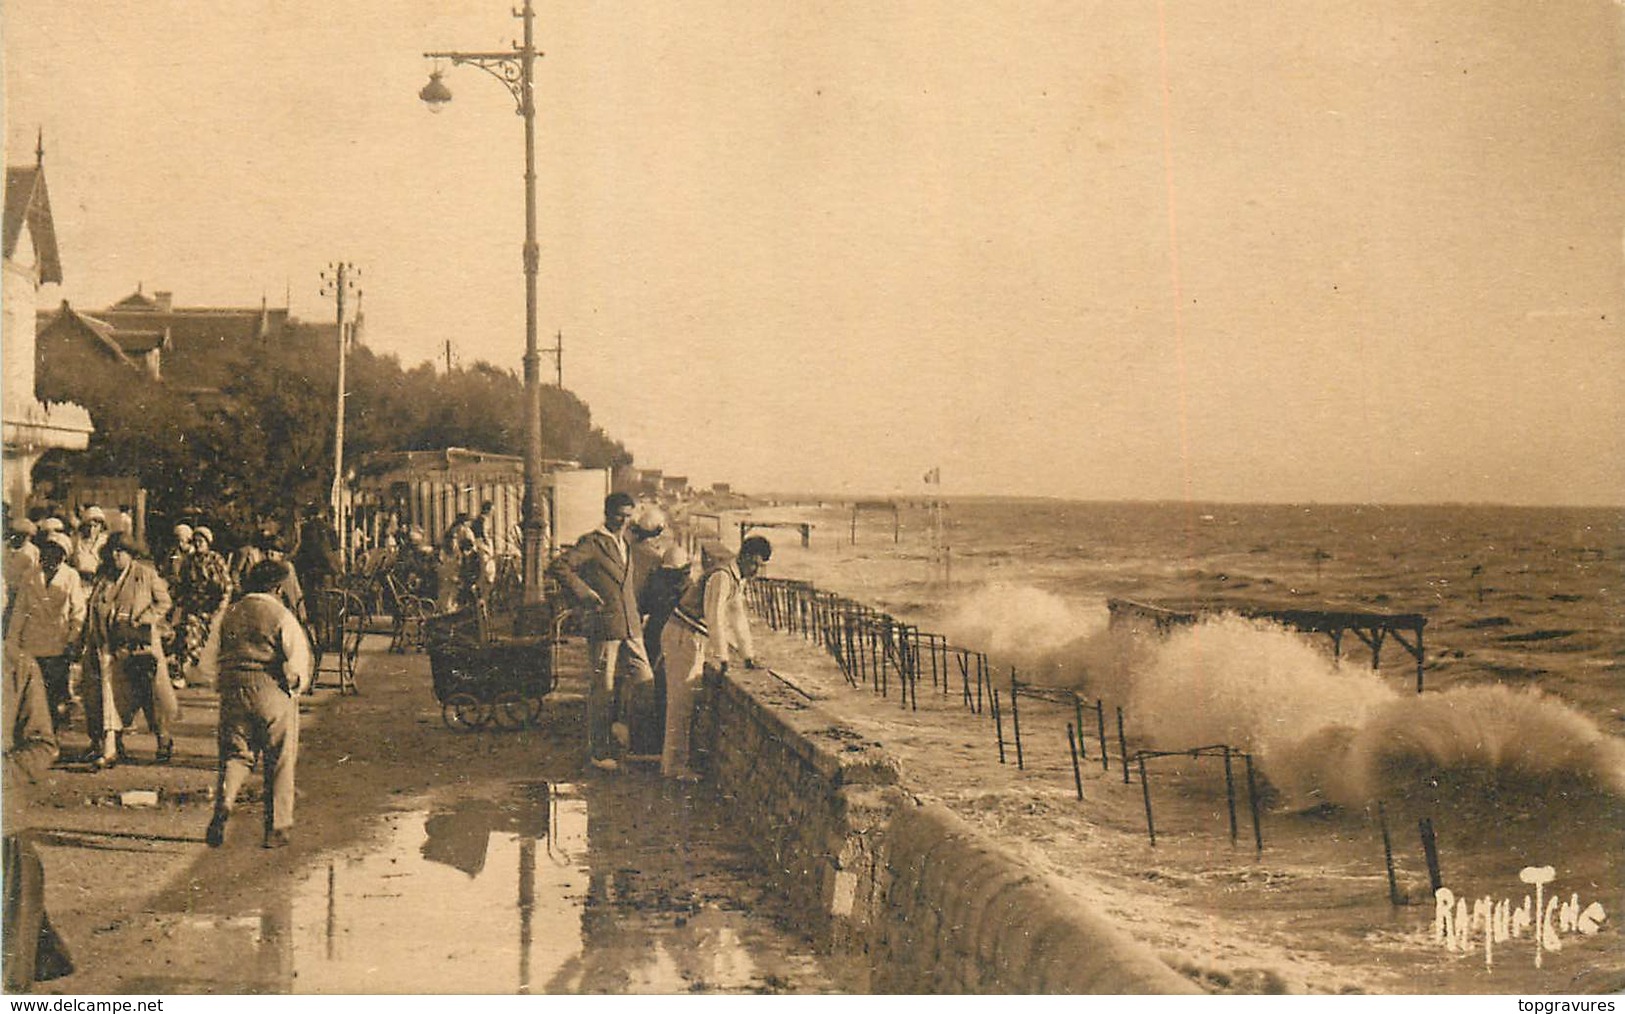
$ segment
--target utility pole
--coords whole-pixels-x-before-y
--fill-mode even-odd
[[[556,386],[562,389],[562,329],[556,333],[556,342],[555,346],[542,349],[542,352],[550,354],[555,358],[556,376]]]
[[[320,273],[323,283],[320,295],[335,297],[338,355],[335,434],[334,447],[334,476],[330,493],[332,518],[340,548],[341,569],[347,569],[349,554],[349,526],[345,516],[342,493],[344,486],[344,448],[348,328],[346,312],[346,294],[354,290],[359,300],[360,290],[356,288],[355,277],[359,272],[349,262],[338,261],[329,264],[328,269]]]

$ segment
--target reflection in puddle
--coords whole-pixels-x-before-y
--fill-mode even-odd
[[[364,855],[327,857],[253,919],[214,920],[212,937],[252,935],[253,969],[235,969],[271,990],[305,993],[680,992],[818,991],[836,988],[806,942],[784,932],[761,909],[771,902],[740,844],[723,840],[712,822],[691,820],[686,803],[659,798],[660,789],[622,783],[606,791],[593,786],[591,798],[572,785],[510,785],[507,798],[427,800],[423,808],[389,815],[377,840]]]

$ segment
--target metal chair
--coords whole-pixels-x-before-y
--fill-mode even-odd
[[[317,667],[316,680],[319,686],[321,672],[330,671],[337,675],[339,693],[360,693],[355,678],[355,666],[367,620],[366,606],[357,594],[342,589],[329,587],[320,590],[316,595],[309,611],[313,645],[317,651]]]
[[[388,593],[393,620],[392,637],[388,650],[394,653],[419,652],[424,650],[424,622],[437,613],[437,607],[433,599],[408,592],[393,573],[385,573],[384,583]]]

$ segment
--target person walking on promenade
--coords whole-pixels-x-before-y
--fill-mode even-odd
[[[469,521],[472,550],[472,563],[466,557],[464,562],[465,572],[472,571],[472,577],[465,576],[464,585],[472,587],[474,597],[483,602],[489,601],[491,592],[495,585],[498,572],[496,526],[493,501],[482,502],[480,514]]]
[[[174,525],[173,532],[174,545],[166,560],[163,575],[173,586],[179,583],[182,569],[187,558],[193,550],[194,529],[185,522]]]
[[[294,824],[295,779],[299,733],[298,698],[310,690],[314,673],[310,648],[300,623],[276,594],[290,569],[285,562],[265,561],[255,567],[245,579],[245,595],[229,607],[221,622],[219,657],[218,771],[215,810],[205,833],[210,847],[221,847],[240,790],[258,756],[263,766],[265,809],[263,846],[270,849],[288,845]]]
[[[298,543],[293,552],[291,563],[302,588],[313,593],[318,592],[342,571],[344,563],[337,535],[328,510],[319,506],[312,506],[298,534]]]
[[[133,722],[136,710],[144,711],[157,741],[156,762],[169,763],[173,753],[172,725],[179,711],[160,642],[160,627],[172,604],[169,589],[147,558],[146,545],[121,533],[111,537],[107,544],[107,560],[90,591],[81,656],[94,665],[94,672],[87,672],[82,689],[92,750],[102,747],[92,764],[99,770],[116,765],[121,756],[123,731]]]
[[[109,540],[105,513],[99,506],[92,504],[81,510],[79,527],[74,539],[74,550],[69,559],[70,564],[79,572],[82,579],[87,585],[94,581],[97,573],[106,559],[106,545]]]
[[[473,573],[471,560],[475,552],[475,539],[467,512],[459,512],[441,536],[440,557],[437,574],[438,608],[441,613],[449,613],[474,604],[475,598],[467,580]]]
[[[731,648],[739,653],[746,668],[757,668],[744,597],[744,582],[757,574],[772,555],[771,543],[761,536],[746,537],[735,559],[713,569],[683,594],[663,632],[662,649],[667,677],[666,733],[662,754],[662,774],[681,780],[697,779],[690,767],[689,744],[695,686],[706,671],[726,672]]]
[[[35,523],[25,518],[14,518],[8,522],[5,541],[3,573],[5,604],[4,609],[4,622],[8,624],[18,596],[32,574],[39,569],[40,553],[37,535],[38,530]]]
[[[194,528],[185,522],[175,524],[173,531],[173,544],[160,569],[161,575],[169,585],[176,602],[167,623],[169,632],[164,646],[166,655],[171,660],[179,678],[179,670],[184,670],[185,642],[186,630],[180,602],[180,590],[184,566],[193,549]]]
[[[241,541],[229,558],[229,569],[232,582],[232,596],[233,600],[241,596],[244,582],[248,573],[265,558],[262,546],[263,541],[271,537],[271,533],[261,527],[251,536]]]
[[[175,683],[177,688],[185,686],[184,674],[187,669],[195,668],[201,660],[214,619],[229,595],[231,581],[229,568],[223,557],[213,549],[214,534],[206,525],[194,528],[192,551],[184,557],[175,592],[181,630],[178,639],[179,670],[176,674]]]
[[[309,621],[305,605],[303,587],[287,556],[286,544],[278,534],[264,533],[257,543],[262,560],[286,564],[283,577],[273,592],[302,624]],[[246,573],[243,580],[246,584]]]
[[[634,499],[625,493],[612,493],[604,500],[604,525],[586,534],[560,556],[549,569],[582,611],[582,625],[592,666],[587,708],[587,739],[591,763],[599,769],[613,771],[619,766],[613,755],[617,674],[624,668],[627,673],[627,686],[652,682],[654,678],[644,646],[631,554],[624,534],[634,509]]]
[[[34,822],[28,806],[28,787],[51,766],[59,754],[48,703],[35,667],[27,657],[7,653],[4,667],[3,708],[4,789],[3,840],[3,925],[0,929],[4,988],[11,993],[28,992],[34,983],[71,974],[75,968],[66,946],[52,926],[45,907],[45,873],[31,830]]]
[[[420,528],[410,528],[396,557],[393,569],[396,581],[405,592],[433,600],[437,598],[438,577],[437,572],[438,562],[433,548]]]
[[[67,724],[71,710],[70,671],[80,641],[87,610],[87,596],[78,573],[64,563],[72,548],[69,538],[54,532],[40,544],[40,568],[30,574],[17,595],[5,641],[5,656],[13,665],[37,664],[55,730]]]

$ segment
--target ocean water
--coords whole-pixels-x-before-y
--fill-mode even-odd
[[[1273,841],[1264,859],[1272,875],[1305,885],[1299,902],[1323,915],[1237,900],[1229,890],[1193,900],[1237,919],[1297,920],[1356,972],[1389,973],[1385,988],[1456,992],[1625,988],[1625,649],[1625,509],[1429,506],[1126,504],[980,499],[951,501],[937,514],[917,503],[857,517],[843,504],[785,506],[749,512],[750,519],[813,521],[812,545],[774,529],[773,575],[804,578],[988,653],[998,672],[1014,667],[1023,679],[1072,688],[1126,710],[1135,747],[1175,750],[1222,742],[1253,754],[1264,782]],[[1335,657],[1330,638],[1222,613],[1224,607],[1416,613],[1426,618],[1420,696],[1415,658],[1389,640],[1375,669],[1369,648],[1347,635]],[[1108,621],[1111,598],[1169,604],[1208,603],[1213,616],[1167,634]],[[1222,806],[1222,780],[1171,773],[1173,820]],[[1370,854],[1379,816],[1391,829],[1405,908],[1365,902],[1387,892],[1379,856],[1374,887]],[[1421,868],[1419,837],[1423,819],[1436,831],[1444,882],[1468,907],[1441,906]],[[1549,933],[1531,897],[1548,866],[1541,902],[1557,895]],[[1521,905],[1535,928],[1511,932]]]

